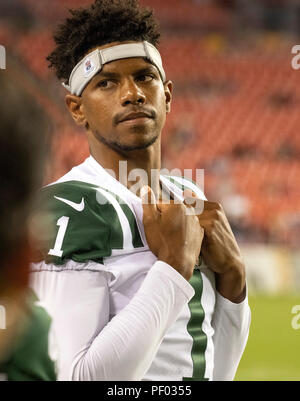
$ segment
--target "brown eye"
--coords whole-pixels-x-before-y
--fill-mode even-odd
[[[138,75],[137,79],[142,82],[149,82],[153,80],[154,78],[155,77],[149,74],[144,74],[139,76]]]
[[[113,82],[110,80],[102,80],[104,81],[100,81],[97,85],[99,87],[104,89],[108,89],[113,87]]]

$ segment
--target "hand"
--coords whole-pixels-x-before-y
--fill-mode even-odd
[[[204,237],[201,249],[201,255],[205,263],[210,269],[216,273],[216,285],[218,292],[226,298],[237,303],[243,300],[245,296],[245,268],[241,253],[224,211],[221,205],[218,203],[206,201],[203,201],[203,212],[197,216],[200,224],[204,231]],[[192,204],[191,199],[197,197],[192,191],[185,191],[186,203]]]
[[[199,256],[204,233],[195,215],[188,215],[187,208],[183,203],[179,204],[175,204],[172,200],[170,204],[163,203],[160,201],[156,201],[154,194],[150,187],[142,187],[141,195],[143,203],[143,221],[146,237],[150,250],[156,255],[158,259],[167,263],[180,273],[185,278],[189,280],[193,273],[194,267],[197,262]]]

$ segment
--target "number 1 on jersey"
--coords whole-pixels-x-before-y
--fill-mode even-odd
[[[57,226],[59,226],[59,228],[55,242],[54,247],[55,248],[50,249],[48,253],[50,255],[61,257],[63,253],[62,246],[64,238],[68,224],[69,220],[69,217],[63,216],[57,220]]]

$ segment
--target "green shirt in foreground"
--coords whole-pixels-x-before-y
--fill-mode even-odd
[[[34,293],[30,292],[27,303],[28,307],[22,318],[23,320],[21,333],[17,337],[6,361],[0,364],[0,374],[5,380],[12,381],[55,381],[56,377],[54,361],[50,358],[48,350],[49,348],[49,336],[51,325],[51,318],[43,307],[38,304],[38,299]]]

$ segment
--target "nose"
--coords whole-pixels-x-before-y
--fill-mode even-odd
[[[144,104],[146,100],[146,96],[145,95],[139,86],[135,83],[133,79],[127,79],[124,83],[121,88],[121,93],[120,98],[122,106],[125,106],[129,104]]]

